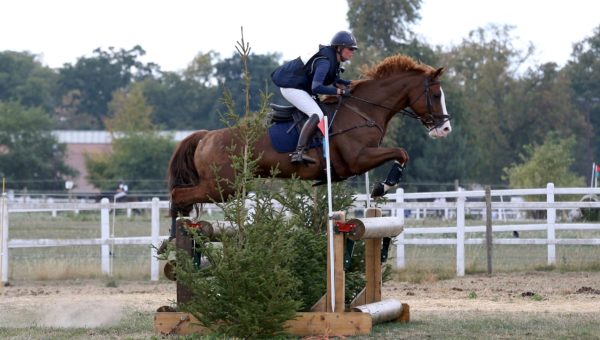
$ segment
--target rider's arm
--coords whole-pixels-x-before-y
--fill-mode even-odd
[[[325,86],[323,83],[328,72],[329,71],[330,63],[327,59],[317,59],[314,64],[315,70],[311,88],[313,94],[321,94],[334,95],[338,94],[336,87],[332,86]]]
[[[341,84],[347,87],[350,86],[351,82],[351,81],[346,80],[339,78],[337,79],[336,80],[336,84]]]

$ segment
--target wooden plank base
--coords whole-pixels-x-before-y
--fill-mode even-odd
[[[344,336],[365,335],[370,333],[372,329],[372,320],[369,314],[349,312],[336,313],[328,312],[299,312],[296,319],[286,322],[286,328],[289,333],[298,336],[322,335],[323,336]]]
[[[352,312],[342,313],[320,312],[298,312],[296,319],[286,322],[286,330],[291,334],[298,336],[323,335],[326,336],[342,336],[365,335],[370,333],[372,329],[372,320],[369,314]],[[156,312],[154,316],[154,327],[155,333],[167,335],[168,334],[186,335],[195,334],[206,334],[208,330],[206,328],[199,325],[197,319],[190,314],[179,312]]]

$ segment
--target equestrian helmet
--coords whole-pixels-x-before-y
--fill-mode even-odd
[[[330,45],[333,46],[340,46],[344,47],[357,49],[358,48],[356,40],[352,33],[351,33],[347,31],[341,31],[337,33],[336,33],[332,39]]]

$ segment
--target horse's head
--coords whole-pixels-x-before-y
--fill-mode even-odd
[[[450,117],[446,109],[444,94],[439,79],[445,68],[435,69],[427,65],[417,62],[408,56],[396,55],[387,58],[380,63],[370,68],[363,70],[363,81],[357,82],[357,87],[363,83],[370,83],[370,88],[364,96],[372,98],[371,101],[363,100],[377,106],[389,109],[390,115],[399,112],[419,120],[429,131],[429,135],[434,138],[445,137],[451,132]],[[403,94],[398,97],[398,93]]]
[[[431,72],[424,75],[422,88],[418,86],[409,93],[409,106],[412,110],[411,116],[418,119],[429,131],[429,136],[435,138],[446,137],[452,130],[450,122],[450,116],[447,112],[444,95],[439,78],[444,71],[444,68],[439,68]]]

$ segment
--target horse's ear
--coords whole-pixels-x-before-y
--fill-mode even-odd
[[[439,67],[441,68],[436,69],[434,73],[433,72],[433,77],[431,78],[436,79],[438,78],[444,73],[445,69],[444,67]]]

